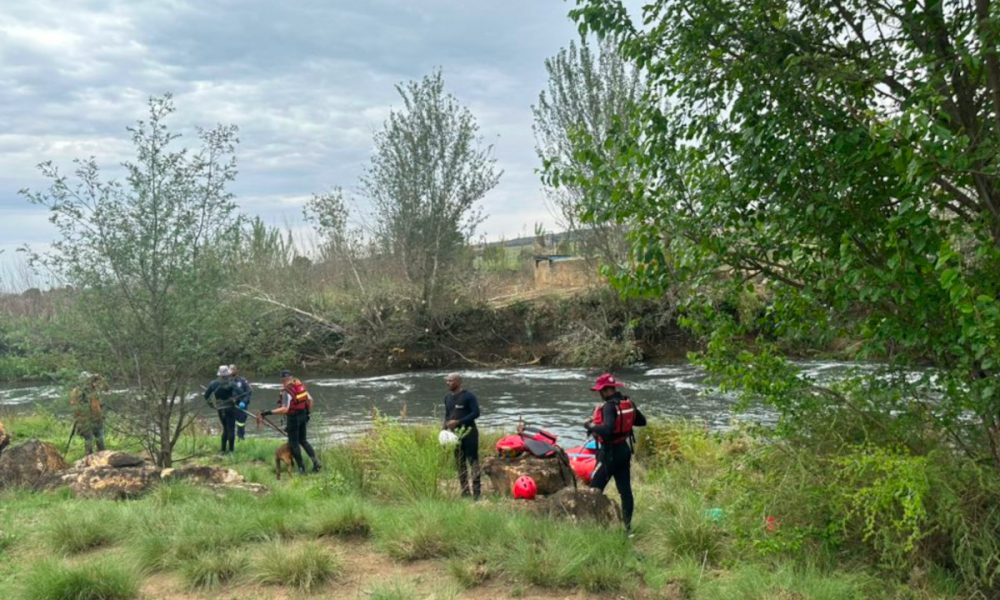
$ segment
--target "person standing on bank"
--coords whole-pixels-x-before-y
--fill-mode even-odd
[[[633,427],[646,425],[646,418],[631,400],[616,389],[624,386],[609,373],[605,373],[598,377],[591,390],[598,392],[604,401],[594,409],[592,417],[584,425],[585,429],[594,437],[598,444],[597,464],[591,479],[590,487],[603,490],[613,477],[621,499],[623,518],[626,531],[630,531],[634,505],[630,476],[630,464],[632,453],[631,445],[634,441]]]
[[[75,430],[84,438],[86,456],[92,454],[95,440],[98,452],[105,450],[103,409],[98,391],[106,388],[103,378],[97,374],[83,372],[80,376],[80,384],[70,391],[69,404],[73,409]]]
[[[238,392],[229,365],[221,365],[218,369],[216,379],[211,382],[205,390],[204,397],[207,402],[217,410],[222,428],[220,453],[234,452],[234,446],[237,411],[236,407]],[[211,399],[214,395],[214,405]]]
[[[252,395],[252,388],[247,379],[239,375],[238,367],[233,364],[229,366],[234,385],[237,389],[236,402],[237,411],[235,416],[236,422],[236,438],[240,440],[245,440],[245,430],[248,413],[248,409]]]
[[[444,378],[449,392],[444,398],[444,428],[452,431],[456,430],[461,440],[454,450],[462,496],[472,496],[476,501],[481,497],[481,479],[478,452],[479,437],[475,421],[480,415],[480,408],[476,396],[471,392],[462,388],[462,377],[457,373],[450,373]],[[471,471],[471,479],[467,468]]]
[[[305,450],[313,465],[312,472],[318,472],[321,468],[313,448],[306,438],[307,434],[307,425],[313,403],[313,399],[302,382],[297,378],[293,377],[290,371],[282,370],[280,374],[283,386],[279,402],[281,406],[273,410],[266,410],[260,413],[261,418],[272,414],[285,415],[288,444],[300,474],[305,473],[305,468],[300,447]]]

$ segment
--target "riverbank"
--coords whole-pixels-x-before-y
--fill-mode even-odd
[[[240,443],[232,457],[212,456],[215,438],[186,436],[177,455],[194,455],[193,461],[230,467],[271,490],[262,496],[239,491],[215,491],[180,483],[164,485],[136,501],[77,500],[64,492],[7,491],[0,495],[0,584],[4,597],[42,600],[61,598],[287,598],[303,596],[359,598],[653,598],[676,599],[777,598],[792,599],[897,598],[946,599],[965,597],[956,582],[938,571],[907,578],[881,570],[848,547],[820,543],[801,520],[801,507],[785,506],[777,489],[765,514],[744,497],[752,489],[740,478],[758,470],[767,455],[745,434],[714,435],[683,424],[656,423],[643,432],[634,473],[637,502],[634,539],[627,538],[620,529],[580,525],[533,516],[505,496],[490,493],[478,504],[459,499],[449,456],[437,446],[433,429],[402,426],[381,418],[372,434],[354,443],[322,450],[323,472],[275,482],[272,460],[278,441],[252,438]],[[63,425],[44,415],[18,418],[6,424],[17,442],[33,436],[60,446],[69,434]],[[482,454],[492,454],[492,435],[483,435]],[[126,441],[112,437],[111,446],[133,450]],[[74,447],[67,458],[79,458],[82,449]]]

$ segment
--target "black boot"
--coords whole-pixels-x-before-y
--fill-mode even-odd
[[[318,462],[314,461],[313,464],[312,473],[316,473],[320,471],[322,467]]]

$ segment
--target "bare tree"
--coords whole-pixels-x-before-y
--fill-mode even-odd
[[[362,179],[363,189],[374,203],[377,241],[396,258],[408,280],[420,288],[425,310],[431,311],[446,282],[450,268],[483,218],[475,205],[499,180],[501,173],[496,170],[491,145],[483,146],[478,133],[478,126],[471,112],[445,91],[441,72],[437,71],[417,82],[413,81],[396,86],[403,101],[403,110],[391,112],[381,131],[375,134],[375,152]]]

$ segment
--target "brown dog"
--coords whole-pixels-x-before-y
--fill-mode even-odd
[[[275,467],[276,477],[279,481],[284,464],[287,469],[289,476],[291,476],[293,472],[293,466],[294,460],[288,443],[284,443],[275,450]]]

